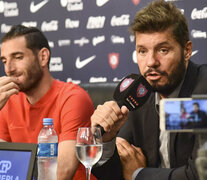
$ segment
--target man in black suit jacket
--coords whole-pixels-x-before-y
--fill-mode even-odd
[[[169,133],[165,131],[160,131],[159,126],[159,100],[163,98],[178,97],[189,97],[193,94],[207,94],[207,65],[200,66],[196,65],[190,61],[192,50],[192,43],[189,39],[189,33],[187,23],[184,16],[172,3],[163,1],[154,1],[137,13],[131,27],[132,31],[135,36],[136,43],[137,61],[141,75],[143,75],[153,88],[156,93],[152,93],[146,103],[139,109],[134,112],[130,113],[125,106],[119,107],[116,102],[110,101],[98,106],[91,118],[92,126],[101,125],[106,132],[103,136],[106,147],[112,144],[118,132],[118,138],[116,138],[116,150],[110,154],[108,151],[104,150],[104,155],[106,163],[99,167],[94,168],[94,173],[98,175],[98,179],[119,179],[164,180],[177,180],[198,179],[198,175],[195,166],[195,160],[198,147],[198,143],[197,136],[192,133]],[[104,171],[104,174],[99,174]]]
[[[196,128],[205,128],[207,123],[207,117],[205,112],[201,110],[200,111],[200,106],[198,102],[194,102],[193,105],[193,111],[191,112],[189,117],[187,118],[190,120],[186,125],[187,127]]]

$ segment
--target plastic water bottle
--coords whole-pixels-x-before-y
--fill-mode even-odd
[[[58,137],[55,130],[53,128],[53,119],[51,118],[44,118],[43,121],[43,127],[40,132],[38,136],[38,150],[37,154],[38,168],[38,180],[56,180],[57,178],[57,157]]]

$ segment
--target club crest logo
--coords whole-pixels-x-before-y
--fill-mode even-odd
[[[119,53],[111,53],[108,55],[109,59],[109,63],[112,69],[116,69],[119,63]]]
[[[131,1],[135,4],[133,5],[138,5],[140,2],[140,0],[133,0]]]
[[[121,83],[120,88],[120,92],[122,92],[130,86],[134,80],[135,79],[129,78],[127,78]]]
[[[145,96],[148,91],[143,84],[141,84],[138,86],[137,93],[137,97],[141,97]]]

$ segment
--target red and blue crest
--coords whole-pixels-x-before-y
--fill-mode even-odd
[[[141,97],[145,96],[148,91],[143,84],[141,84],[138,86],[137,93],[137,97]]]
[[[122,92],[130,86],[134,80],[135,79],[129,78],[125,78],[127,79],[124,79],[120,86],[120,92]]]

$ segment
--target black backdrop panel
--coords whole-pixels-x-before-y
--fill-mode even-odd
[[[11,1],[13,0],[0,1],[0,38],[15,24],[23,24],[29,26],[35,26],[42,30],[48,39],[52,52],[52,56],[50,64],[50,70],[55,78],[65,81],[72,81],[76,83],[91,82],[111,82],[119,80],[124,76],[130,73],[138,73],[139,71],[136,63],[136,59],[134,51],[134,37],[128,32],[128,28],[137,11],[147,4],[151,0],[32,0],[34,1],[25,0]],[[173,0],[177,7],[181,9],[187,18],[189,26],[191,40],[193,41],[193,55],[191,59],[198,64],[206,63],[207,51],[207,0]],[[0,70],[0,75],[5,74],[1,63]]]

